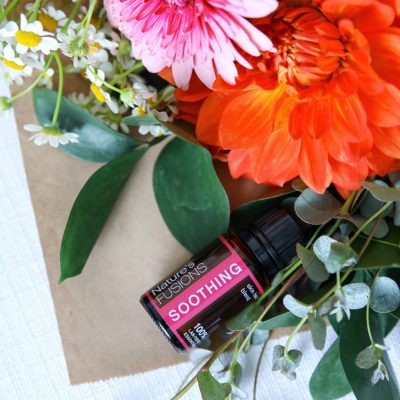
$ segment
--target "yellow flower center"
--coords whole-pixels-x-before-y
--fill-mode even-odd
[[[58,24],[56,20],[51,16],[45,13],[41,13],[38,15],[38,19],[42,24],[45,30],[51,32],[55,32],[58,26]]]
[[[103,103],[107,100],[106,99],[100,87],[99,87],[93,83],[92,83],[90,87],[90,89],[96,98],[99,102]]]
[[[33,32],[25,31],[18,30],[16,33],[16,41],[20,44],[27,47],[36,47],[41,41],[41,37]]]
[[[137,115],[140,116],[145,115],[146,113],[145,109],[141,106],[140,105],[137,109]]]
[[[55,137],[59,137],[64,135],[64,131],[63,131],[60,129],[52,127],[42,127],[41,132],[46,135]]]
[[[89,49],[89,53],[95,54],[99,52],[102,48],[102,47],[99,43],[95,42],[91,43],[90,42]]]
[[[3,58],[1,58],[1,59],[6,66],[12,69],[19,71],[21,71],[25,69],[26,65],[20,65],[15,62],[14,61]]]

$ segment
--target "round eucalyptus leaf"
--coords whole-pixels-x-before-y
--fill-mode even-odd
[[[322,236],[321,236],[315,241],[313,246],[313,250],[316,256],[321,262],[325,264],[328,260],[331,250],[331,246],[332,244],[337,242],[337,241],[328,236],[324,235]]]
[[[360,212],[362,216],[368,218],[375,214],[377,211],[385,205],[385,202],[379,200],[375,197],[369,192],[363,201],[360,206]],[[389,188],[386,182],[377,179],[374,183],[378,186],[385,188]],[[393,208],[393,204],[392,206],[385,210],[382,214],[383,217],[388,216]]]
[[[334,196],[327,192],[321,195],[314,192],[310,189],[305,189],[300,195],[296,201],[295,206],[295,213],[305,222],[314,225],[320,225],[325,223],[337,216],[340,212],[341,204]]]
[[[364,283],[351,283],[344,286],[343,285],[343,289],[347,303],[349,309],[354,309],[352,310],[364,308],[368,303],[369,293],[370,295],[370,289],[368,285]]]
[[[340,242],[335,242],[331,244],[330,252],[327,260],[325,264],[326,268],[330,273],[334,273],[338,272],[344,268],[353,266],[357,264],[359,260],[357,253],[348,245]]]
[[[251,339],[251,344],[254,345],[259,345],[265,343],[265,342],[269,337],[269,331],[265,330],[256,329],[253,333]]]
[[[357,356],[355,362],[358,367],[362,369],[368,369],[373,367],[382,358],[383,352],[382,350],[373,345],[371,345],[360,352]]]
[[[317,282],[322,282],[326,281],[329,277],[329,273],[326,269],[325,265],[317,258],[313,251],[303,247],[299,242],[296,247],[297,254],[301,260],[307,275],[312,281]]]
[[[393,279],[386,277],[378,277],[375,281],[372,287],[371,294],[371,300],[370,304],[372,309],[377,312],[382,313],[387,313],[395,311],[396,309],[400,307],[400,290],[398,285]]]
[[[309,314],[312,310],[312,306],[304,303],[298,300],[291,295],[286,295],[283,300],[284,305],[291,313],[300,318],[303,318]]]
[[[365,189],[369,191],[375,198],[383,202],[398,201],[400,201],[400,190],[395,188],[386,187],[374,182],[365,181],[362,185]]]
[[[294,349],[288,351],[288,356],[290,360],[294,363],[296,367],[298,367],[301,361],[302,357],[302,352],[298,350]]]

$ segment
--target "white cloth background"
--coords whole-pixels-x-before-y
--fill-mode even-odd
[[[179,365],[133,376],[112,379],[105,381],[72,386],[69,382],[64,356],[48,282],[20,150],[13,110],[0,114],[0,400],[129,400],[167,400],[173,396],[191,366],[183,363]],[[271,371],[271,354],[273,346],[278,342],[284,343],[284,339],[271,341],[264,356],[257,394],[257,400],[306,400],[311,399],[308,389],[308,382],[313,371],[322,354],[312,349],[309,332],[302,332],[295,339],[292,346],[305,352],[297,381],[291,382],[278,373]],[[252,397],[252,389],[255,366],[260,347],[252,350],[241,363],[244,367],[243,389]],[[387,342],[392,348],[391,355],[396,371],[400,368],[400,352],[395,344],[400,342],[400,329],[396,328]],[[193,400],[201,398],[197,390],[193,390],[184,398]],[[0,79],[0,95],[9,95],[8,88]],[[335,334],[329,329],[328,336],[329,344],[334,340]],[[22,131],[24,141],[28,135]],[[149,354],[151,358],[157,355]]]

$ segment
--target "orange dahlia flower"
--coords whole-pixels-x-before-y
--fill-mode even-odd
[[[231,174],[235,177],[245,176],[259,183],[281,185],[297,176],[317,192],[322,193],[332,182],[343,192],[356,190],[367,176],[374,174],[384,175],[397,167],[400,156],[400,33],[397,17],[400,12],[400,0],[283,0],[274,14],[256,22],[258,28],[272,38],[277,53],[265,52],[259,57],[246,57],[253,67],[250,71],[240,67],[236,86],[231,86],[218,79],[211,91],[193,78],[188,92],[177,91],[182,118],[197,123],[196,130],[199,141],[227,152]]]

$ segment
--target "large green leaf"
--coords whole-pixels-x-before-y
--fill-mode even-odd
[[[364,310],[351,311],[351,318],[343,324],[340,336],[340,358],[348,381],[355,395],[358,400],[396,400],[400,399],[400,395],[396,381],[396,374],[394,372],[386,351],[382,359],[389,372],[390,380],[380,381],[376,384],[372,385],[371,380],[372,374],[375,367],[368,369],[360,369],[355,365],[355,361],[359,353],[370,345],[370,341],[368,335],[366,327],[365,315],[366,311]],[[371,311],[371,327],[374,340],[378,343],[383,343],[383,336],[381,328],[375,313]]]
[[[229,219],[229,204],[227,196],[215,172],[209,152],[203,148],[178,138],[176,138],[167,144],[160,154],[155,166],[153,174],[153,185],[159,208],[164,219],[171,232],[180,243],[192,252],[197,252],[205,247],[228,229]]]
[[[382,242],[372,240],[360,260],[356,268],[361,269],[370,269],[393,268],[400,268],[400,248],[398,247],[400,242],[400,228],[393,225],[389,224],[390,229],[388,234]],[[357,252],[362,248],[365,242],[365,239],[356,239],[353,246]],[[392,243],[394,246],[383,243],[384,242]]]
[[[333,400],[343,396],[352,391],[347,379],[341,363],[339,349],[339,339],[337,339],[323,356],[316,368],[310,380],[309,387],[314,400]]]
[[[102,162],[108,162],[116,158],[129,152],[141,143],[134,140],[125,135],[119,133],[104,124],[92,115],[85,109],[67,98],[63,97],[58,121],[58,127],[67,132],[73,132],[79,135],[79,143],[72,143],[65,145],[59,147],[70,154],[87,161],[104,163]],[[50,125],[56,105],[57,93],[51,90],[44,88],[38,88],[33,90],[33,96],[35,111],[41,126]]]
[[[110,162],[102,167],[92,175],[80,192],[74,204],[69,217],[62,241],[60,258],[61,260],[61,272],[60,283],[66,279],[80,274],[111,212],[113,207],[135,166],[146,151],[142,149],[127,154]]]
[[[293,327],[297,325],[301,320],[301,319],[290,312],[286,312],[282,314],[281,314],[269,319],[262,322],[257,326],[257,329],[262,330],[272,330],[285,327]]]

